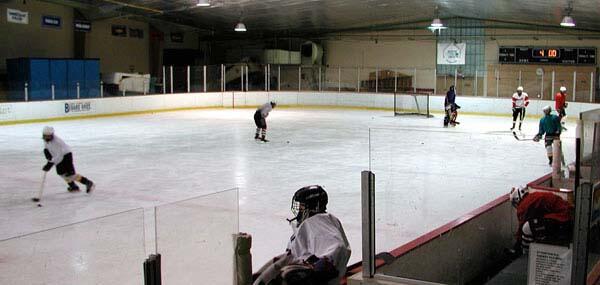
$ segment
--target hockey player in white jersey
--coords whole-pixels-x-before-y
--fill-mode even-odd
[[[347,263],[350,257],[351,250],[341,223],[334,215],[326,212],[326,206],[328,202],[328,195],[321,186],[313,185],[300,188],[293,196],[291,209],[295,217],[289,221],[292,227],[293,231],[285,253],[275,258],[264,266],[257,272],[258,278],[254,281],[254,285],[277,285],[281,284],[290,285],[338,285],[346,270]]]
[[[260,140],[264,142],[269,142],[266,138],[266,132],[267,128],[266,119],[272,109],[276,107],[277,104],[274,102],[270,102],[264,104],[256,110],[254,116],[254,120],[256,127],[255,140]]]
[[[519,117],[519,125],[518,130],[521,131],[522,123],[525,117],[526,109],[529,104],[529,98],[527,93],[523,92],[523,87],[519,85],[516,92],[512,96],[512,102],[513,120],[511,130],[514,130],[517,119]]]
[[[43,128],[43,139],[45,143],[44,154],[48,162],[43,167],[43,171],[47,172],[56,164],[56,173],[65,180],[69,186],[67,190],[70,192],[75,192],[80,190],[75,181],[85,185],[86,187],[86,192],[89,193],[93,191],[95,187],[94,183],[85,177],[76,173],[73,163],[72,151],[68,145],[60,138],[54,134],[54,128],[47,126]]]

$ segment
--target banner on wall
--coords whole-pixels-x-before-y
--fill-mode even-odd
[[[28,12],[7,8],[7,22],[22,24],[28,24],[29,22]]]
[[[184,37],[183,33],[171,33],[170,36],[171,42],[176,43],[183,43],[184,39]]]
[[[465,59],[466,43],[443,42],[438,44],[437,49],[437,64],[456,65],[465,65]]]
[[[57,16],[44,15],[43,17],[42,15],[42,25],[43,27],[60,28],[61,26],[61,18]]]
[[[122,25],[112,25],[112,35],[115,36],[126,37],[127,35],[127,27]]]
[[[129,28],[129,35],[130,37],[143,39],[144,37],[144,33],[143,29],[139,29]]]
[[[74,20],[74,29],[75,31],[84,32],[90,32],[91,30],[91,22],[87,21],[79,20]]]

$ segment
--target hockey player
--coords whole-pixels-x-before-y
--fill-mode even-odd
[[[86,187],[86,192],[89,193],[93,191],[95,187],[94,183],[85,177],[76,173],[73,163],[72,153],[70,147],[60,138],[54,134],[54,129],[47,125],[43,130],[43,139],[45,142],[44,154],[48,162],[43,167],[43,171],[47,172],[56,164],[56,173],[65,180],[69,186],[67,190],[70,192],[75,192],[80,190],[75,181],[85,185]]]
[[[559,117],[551,113],[551,107],[546,105],[543,109],[544,116],[540,119],[539,128],[538,134],[532,139],[537,142],[542,138],[545,133],[545,146],[547,154],[549,161],[549,165],[552,165],[553,157],[552,146],[554,139],[559,139],[561,132],[561,125]]]
[[[523,92],[523,86],[517,87],[517,92],[512,95],[512,102],[513,120],[511,130],[515,128],[517,117],[519,118],[519,125],[518,130],[521,130],[523,120],[525,116],[526,110],[527,105],[528,106],[529,102],[529,98],[527,93]]]
[[[516,235],[517,242],[514,248],[517,252],[521,252],[520,248],[527,252],[530,242],[537,242],[564,245],[570,243],[573,224],[573,207],[566,201],[553,193],[545,192],[537,192],[529,193],[528,187],[513,187],[510,193],[511,204],[516,208],[518,221],[519,223]]]
[[[266,119],[272,109],[276,107],[277,104],[274,102],[270,102],[263,105],[257,109],[254,115],[254,120],[256,127],[255,140],[260,140],[264,142],[269,142],[266,138],[266,132],[267,128]]]
[[[559,88],[560,92],[556,93],[555,98],[555,107],[559,117],[562,120],[566,115],[566,114],[565,110],[567,106],[566,97],[567,96],[566,91],[567,91],[566,87],[562,86]]]
[[[292,199],[291,211],[296,216],[289,221],[293,231],[285,253],[277,257],[272,261],[266,264],[258,271],[259,275],[253,285],[272,285],[276,284],[297,285],[338,285],[345,272],[351,252],[350,247],[341,223],[334,215],[326,212],[326,206],[328,202],[328,195],[321,186],[313,185],[298,189]]]
[[[457,115],[457,110],[461,108],[455,102],[456,94],[454,85],[452,85],[449,89],[445,98],[445,100],[444,105],[446,114],[444,120],[444,127],[447,127],[449,123],[453,126],[460,123],[456,121]]]

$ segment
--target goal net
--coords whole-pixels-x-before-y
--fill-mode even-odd
[[[394,116],[411,115],[417,115],[424,116],[428,118],[434,117],[430,113],[430,104],[429,100],[430,94],[428,93],[394,93]]]

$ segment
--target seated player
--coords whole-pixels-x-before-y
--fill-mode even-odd
[[[295,216],[290,222],[293,232],[285,253],[276,257],[265,265],[256,273],[257,277],[253,285],[269,285],[280,284],[291,285],[300,284],[304,285],[339,284],[341,278],[345,273],[351,250],[341,223],[336,217],[325,211],[328,200],[327,194],[321,186],[314,185],[301,188],[293,196],[291,209]]]
[[[517,241],[514,248],[518,252],[527,252],[530,242],[546,243],[560,245],[568,245],[572,239],[573,219],[573,208],[568,202],[553,193],[545,192],[536,192],[530,193],[527,187],[522,186],[515,188],[513,187],[510,193],[511,204],[517,209],[517,216],[519,224],[516,236]]]

